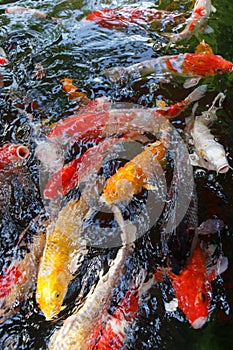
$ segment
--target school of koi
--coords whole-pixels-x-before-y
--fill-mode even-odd
[[[62,325],[51,337],[48,348],[55,350],[67,350],[122,349],[126,340],[126,330],[131,327],[145,295],[149,294],[152,287],[168,278],[171,282],[175,297],[172,304],[164,307],[179,308],[194,329],[202,328],[210,316],[211,294],[211,282],[228,268],[228,259],[218,252],[217,246],[206,242],[206,236],[216,233],[224,225],[221,220],[208,220],[198,227],[197,196],[194,184],[184,216],[171,231],[167,232],[170,213],[176,217],[176,203],[180,190],[177,184],[181,183],[181,161],[176,163],[177,158],[185,151],[177,145],[175,162],[171,161],[175,138],[171,121],[194,103],[192,115],[185,120],[184,147],[189,150],[187,164],[224,174],[230,169],[224,146],[215,140],[210,127],[217,118],[216,112],[223,108],[224,94],[219,92],[208,109],[195,116],[198,101],[203,98],[208,89],[207,85],[199,85],[181,101],[168,106],[162,102],[157,107],[147,108],[139,106],[128,107],[116,107],[110,99],[103,97],[91,100],[74,85],[72,79],[65,78],[60,82],[69,99],[78,101],[73,116],[63,119],[50,129],[45,140],[37,140],[36,156],[51,175],[43,190],[43,195],[52,203],[84,185],[79,196],[75,195],[59,211],[54,221],[52,214],[48,221],[40,219],[40,229],[22,259],[17,259],[3,269],[0,279],[0,316],[4,321],[15,309],[15,305],[28,296],[36,286],[35,299],[46,320],[56,320],[65,308],[64,301],[78,266],[92,244],[83,233],[93,213],[103,206],[111,213],[118,228],[119,242],[117,252],[106,273],[100,272],[98,281],[83,299],[80,294],[75,303],[82,303],[64,321]],[[140,235],[134,222],[124,216],[123,212],[132,200],[144,192],[159,196],[164,189],[163,208],[159,223],[161,246],[161,264],[155,266],[152,275],[143,270],[129,282],[128,290],[111,315],[108,311],[116,288],[125,272],[126,262],[135,248],[135,241]],[[198,46],[195,53],[189,53],[163,56],[126,67],[112,67],[99,73],[109,78],[111,82],[123,82],[133,79],[140,79],[152,73],[161,81],[178,78],[187,78],[183,88],[190,88],[198,84],[201,79],[232,72],[233,64],[222,57],[214,54],[209,45],[202,41]],[[210,0],[196,0],[191,15],[187,18],[177,12],[162,11],[132,7],[96,10],[86,16],[82,21],[93,21],[98,25],[113,30],[121,30],[131,25],[147,27],[153,21],[170,20],[174,26],[183,23],[184,29],[178,33],[164,33],[164,40],[173,45],[205,30],[211,32],[207,22],[210,14],[215,11]],[[23,145],[8,143],[0,147],[0,172],[25,165],[31,150]],[[141,146],[141,151],[105,177],[100,175],[109,154],[115,154],[114,147],[138,142]],[[75,143],[91,142],[93,146],[64,166],[57,155],[63,149],[69,149]],[[51,20],[56,23],[60,21],[37,10],[15,6],[7,9],[5,14],[14,15],[28,13],[42,20]],[[172,167],[172,178],[167,192],[162,180]],[[0,66],[8,64],[4,52],[0,52]],[[45,75],[40,72],[40,80]]]

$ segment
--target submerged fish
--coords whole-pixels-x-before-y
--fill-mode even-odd
[[[11,6],[13,7],[9,7],[4,11],[8,14],[12,14],[17,15],[17,14],[22,15],[29,14],[38,18],[38,19],[45,20],[50,20],[56,23],[58,22],[58,19],[53,17],[51,17],[43,12],[40,11],[36,9],[28,8],[20,6]]]
[[[227,269],[228,263],[228,258],[221,256],[216,263],[217,264],[208,269],[208,265],[210,257],[201,247],[200,242],[198,242],[190,261],[186,268],[178,275],[174,274],[170,270],[169,274],[176,297],[178,301],[178,307],[182,310],[194,329],[201,328],[206,323],[209,313],[211,298],[211,283],[216,277]]]
[[[216,141],[214,136],[209,128],[209,127],[217,117],[216,116],[216,111],[221,107],[214,107],[215,101],[219,99],[224,99],[224,96],[221,92],[215,99],[212,105],[208,111],[204,112],[199,116],[188,118],[186,120],[187,124],[187,128],[192,138],[194,146],[194,152],[190,155],[191,163],[195,166],[199,166],[208,170],[213,170],[219,173],[226,173],[230,168],[226,155],[225,149],[220,143]]]
[[[191,16],[186,20],[186,25],[184,29],[179,33],[164,33],[163,35],[167,37],[173,42],[174,42],[190,38],[193,34],[197,32],[197,31],[204,30],[209,33],[209,32],[213,31],[211,27],[207,26],[207,22],[211,12],[215,12],[215,8],[211,5],[211,0],[196,0],[195,3]]]
[[[135,318],[136,317],[142,295],[144,293],[151,287],[152,283],[143,283],[143,274],[141,274],[138,282],[132,281],[129,286],[129,288],[125,295],[117,306],[112,315],[108,313],[101,316],[100,319],[93,327],[88,338],[87,345],[88,343],[88,350],[116,350],[121,349],[125,341],[126,337],[126,331],[131,325]]]
[[[82,307],[75,313],[67,318],[64,322],[61,328],[54,333],[50,341],[49,346],[49,350],[88,350],[88,338],[94,326],[99,319],[102,313],[109,309],[112,298],[114,288],[119,282],[127,259],[133,248],[133,245],[125,245],[119,249],[116,257],[106,274],[101,277],[94,289],[90,291]]]
[[[98,139],[97,141],[101,141],[99,144],[90,148],[80,156],[65,165],[62,169],[57,171],[48,181],[45,187],[43,194],[48,198],[52,199],[62,195],[65,195],[76,186],[81,182],[86,180],[90,173],[94,169],[96,169],[96,173],[100,169],[103,162],[104,157],[106,156],[108,151],[114,144],[127,141],[127,138],[116,138],[112,137],[105,140]]]
[[[232,62],[225,60],[222,56],[211,54],[181,53],[183,54],[164,56],[158,57],[150,60],[141,62],[127,67],[116,67],[108,69],[101,73],[108,76],[111,81],[117,82],[123,79],[124,80],[130,77],[140,78],[152,74],[156,75],[159,78],[165,78],[170,76],[175,77],[181,77],[188,78],[184,84],[184,87],[187,88],[196,85],[202,77],[203,78],[232,72],[233,66]]]
[[[60,122],[52,129],[48,135],[48,139],[58,139],[59,143],[63,137],[65,142],[70,137],[73,141],[82,140],[92,140],[101,137],[118,133],[126,133],[136,129],[140,132],[140,130],[146,130],[148,122],[158,128],[163,120],[163,116],[167,118],[173,118],[179,115],[183,111],[192,103],[202,98],[206,91],[208,85],[202,85],[197,88],[187,96],[184,100],[167,107],[149,108],[114,109],[108,110],[98,111],[95,113],[87,111],[82,114],[78,114],[72,117],[65,119]]]
[[[0,169],[1,169],[10,164],[11,165],[18,165],[22,163],[25,159],[27,159],[30,153],[29,149],[25,146],[17,144],[8,143],[0,147]]]
[[[163,144],[159,141],[156,142],[145,147],[145,150],[139,154],[130,161],[123,167],[119,168],[116,173],[109,178],[106,182],[101,199],[102,200],[109,204],[115,203],[119,201],[132,199],[133,195],[138,193],[143,187],[147,189],[154,188],[155,176],[156,171],[161,170],[160,165],[158,168],[158,161],[162,160],[165,156],[166,150]]]
[[[150,9],[143,9],[139,7],[135,8],[120,7],[116,9],[106,9],[96,10],[87,15],[85,19],[94,22],[103,27],[111,29],[112,28],[118,29],[127,27],[133,24],[144,26],[149,24],[153,22],[161,22],[168,21],[177,24],[181,23],[185,20],[182,16],[175,12],[171,12],[162,10]]]
[[[4,273],[0,277],[0,317],[7,316],[8,312],[14,309],[14,305],[19,301],[26,298],[27,295],[32,291],[35,284],[38,270],[39,260],[43,252],[45,244],[45,237],[44,233],[40,233],[35,236],[33,241],[28,247],[28,252],[22,259],[18,259],[12,262],[8,268],[4,270]]]
[[[36,298],[38,304],[45,316],[47,320],[49,320],[56,316],[62,309],[62,304],[68,288],[68,285],[72,278],[72,267],[72,263],[74,256],[81,252],[83,247],[79,237],[83,219],[89,208],[83,195],[78,199],[71,200],[59,213],[53,232],[48,233],[45,248],[42,256],[40,262],[37,281]]]

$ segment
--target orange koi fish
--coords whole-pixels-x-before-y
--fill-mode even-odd
[[[182,101],[170,106],[157,108],[119,109],[112,109],[108,111],[99,111],[95,113],[85,112],[63,120],[56,125],[50,132],[47,137],[50,139],[63,138],[67,140],[67,136],[74,140],[92,140],[96,138],[123,132],[124,134],[131,131],[133,129],[139,129],[140,125],[146,132],[146,124],[151,124],[150,128],[154,129],[156,123],[161,122],[164,115],[167,118],[173,118],[179,115],[183,111],[192,103],[202,98],[206,91],[207,86],[204,85],[197,88]]]
[[[166,150],[162,142],[158,141],[145,147],[145,150],[139,154],[130,161],[123,167],[119,168],[116,173],[107,179],[103,192],[101,199],[109,204],[124,200],[128,200],[132,198],[134,194],[137,194],[143,187],[148,189],[153,188],[152,183],[150,186],[150,181],[154,181],[148,177],[153,177],[153,173],[158,166],[158,161],[162,160],[165,156]]]
[[[168,33],[162,34],[167,37],[173,42],[174,42],[190,38],[194,33],[203,29],[205,30],[205,32],[209,33],[214,30],[211,27],[207,26],[207,21],[209,17],[211,12],[215,12],[216,10],[211,4],[211,0],[196,0],[191,16],[186,20],[186,25],[184,29],[179,33]]]
[[[56,23],[58,22],[58,19],[53,17],[51,17],[43,12],[40,11],[36,9],[21,7],[23,6],[11,6],[13,7],[8,7],[5,11],[6,14],[10,14],[17,15],[17,14],[21,15],[30,14],[30,15],[42,20],[50,20]]]
[[[196,85],[202,77],[203,78],[223,74],[232,72],[233,66],[232,62],[226,60],[221,56],[212,54],[208,54],[182,53],[183,54],[164,56],[158,57],[150,60],[141,62],[127,67],[118,67],[107,69],[101,73],[108,76],[111,81],[117,82],[128,77],[138,78],[152,74],[153,74],[164,79],[167,76],[190,78],[184,83],[184,87],[187,88]]]
[[[191,258],[186,268],[178,275],[175,274],[170,271],[168,273],[171,279],[172,285],[174,289],[175,295],[178,301],[178,307],[182,310],[194,329],[200,328],[206,323],[209,312],[211,297],[211,283],[216,277],[227,269],[228,261],[226,257],[220,256],[216,265],[209,268],[207,266],[209,257],[208,252],[204,252],[199,242],[198,242]],[[154,277],[157,281],[159,276],[158,271],[156,271]]]
[[[181,23],[185,20],[183,16],[179,15],[178,13],[160,10],[153,9],[131,8],[126,8],[122,7],[117,9],[106,9],[96,10],[87,15],[85,19],[97,23],[99,26],[110,29],[113,28],[117,29],[126,28],[133,24],[140,25],[147,25],[153,22],[159,22],[168,21],[177,24]]]
[[[0,317],[5,316],[9,311],[13,309],[16,302],[26,298],[25,297],[32,291],[36,279],[39,261],[43,251],[45,244],[45,235],[42,233],[40,233],[35,236],[33,241],[28,248],[29,252],[23,258],[16,261],[13,261],[9,267],[3,271],[3,273],[0,277]]]
[[[0,147],[0,169],[4,168],[6,165],[13,164],[19,164],[23,162],[28,157],[30,153],[28,148],[26,146],[9,143]]]

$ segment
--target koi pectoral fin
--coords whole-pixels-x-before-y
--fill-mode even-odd
[[[183,85],[183,87],[187,89],[188,88],[190,88],[197,85],[199,82],[201,78],[199,77],[195,77],[197,78],[192,78],[186,79],[186,80]]]
[[[203,31],[204,34],[210,34],[214,32],[214,30],[211,26],[207,25],[206,26]]]

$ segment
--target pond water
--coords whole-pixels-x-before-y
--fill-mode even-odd
[[[228,60],[233,62],[233,24],[232,20],[233,6],[232,0],[212,1],[217,10],[208,21],[215,32],[195,37],[167,47],[160,35],[163,30],[172,30],[165,22],[161,28],[131,26],[121,30],[103,28],[94,23],[83,20],[86,15],[96,9],[133,5],[135,1],[82,1],[72,0],[2,1],[0,3],[0,45],[6,53],[9,63],[0,72],[3,76],[4,85],[0,90],[0,141],[2,146],[5,142],[21,143],[29,147],[31,155],[25,167],[10,174],[1,174],[1,224],[1,243],[0,260],[2,268],[11,261],[20,234],[47,204],[41,196],[39,167],[34,155],[37,140],[43,139],[50,127],[60,119],[71,115],[76,102],[72,100],[68,101],[66,93],[62,90],[61,79],[68,78],[74,79],[74,84],[91,99],[103,96],[111,98],[114,102],[135,103],[148,107],[155,106],[160,99],[164,99],[168,104],[174,103],[187,96],[190,91],[183,88],[183,78],[175,79],[169,84],[158,84],[158,80],[152,76],[147,79],[137,80],[122,85],[112,83],[99,72],[110,67],[129,65],[160,56],[194,51],[198,43],[203,39],[212,47],[213,51]],[[194,175],[198,198],[198,219],[199,223],[211,218],[217,218],[224,221],[225,227],[215,238],[228,260],[228,269],[212,283],[212,302],[208,321],[202,329],[193,330],[180,310],[168,313],[164,311],[163,300],[174,294],[169,284],[155,286],[150,293],[150,298],[144,299],[134,324],[128,331],[125,349],[162,349],[223,350],[233,348],[230,343],[233,323],[233,200],[232,188],[233,177],[231,168],[226,174],[220,174],[195,168]],[[0,324],[0,349],[42,350],[47,348],[50,335],[61,325],[61,321],[46,321],[35,301],[35,286],[32,295],[17,307],[15,312]],[[233,168],[233,73],[224,76],[203,79],[202,83],[208,84],[208,90],[204,99],[200,101],[200,110],[205,110],[220,91],[226,95],[223,105],[223,109],[218,112],[218,119],[211,129],[216,137],[225,147],[229,163]],[[96,279],[97,273],[115,253],[115,250],[91,249],[79,270],[79,277],[73,280],[65,301],[71,306],[83,283],[87,292],[90,285],[89,279]],[[121,285],[125,287],[127,277],[142,267],[150,268],[156,258],[156,253],[153,249],[153,239],[147,234],[137,243],[135,252],[128,261],[125,278]],[[19,15],[5,14],[5,8],[15,5],[38,9],[52,17],[59,18],[59,22],[45,21],[29,15]],[[193,1],[172,1],[165,0],[149,3],[161,9],[176,9],[180,11],[190,11],[193,6]],[[191,113],[191,108],[172,122],[175,128],[182,129],[184,125],[184,118]],[[24,251],[35,231],[35,227],[30,227],[23,246]],[[116,305],[122,295],[118,285],[114,296]],[[72,158],[73,152],[77,153],[78,145],[67,156],[67,160]],[[144,2],[139,1],[136,5],[145,6]],[[36,66],[43,75],[36,74]],[[61,317],[65,318],[65,312]]]

